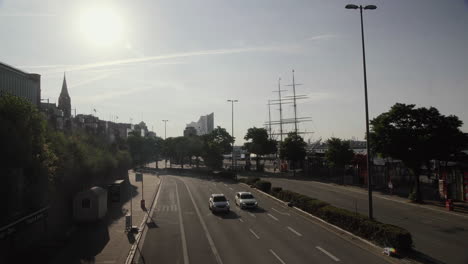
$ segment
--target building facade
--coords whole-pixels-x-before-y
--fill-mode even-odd
[[[37,107],[40,107],[41,93],[41,77],[39,74],[29,73],[20,70],[6,64],[0,63],[0,94],[9,94],[26,99],[26,100]]]
[[[201,116],[197,122],[192,122],[186,125],[186,128],[191,127],[195,128],[197,136],[198,135],[203,135],[211,133],[214,129],[214,113],[209,114],[204,116]]]
[[[184,137],[195,136],[197,135],[197,131],[194,127],[190,126],[188,126],[184,129],[184,132],[183,133]]]

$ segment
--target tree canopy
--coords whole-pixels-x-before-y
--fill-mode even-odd
[[[133,166],[142,166],[150,162],[157,161],[162,153],[163,147],[163,142],[161,138],[157,137],[142,137],[139,132],[134,131],[129,134],[127,139],[127,143],[129,147],[130,154],[133,162]]]
[[[223,155],[224,154],[229,152],[233,149],[231,145],[234,141],[234,139],[225,129],[218,126],[218,127],[214,129],[211,133],[202,136],[203,142],[203,149],[202,156],[206,166],[210,167],[214,169],[218,169],[222,167]]]
[[[307,144],[306,143],[301,136],[291,131],[281,144],[280,147],[280,158],[282,159],[286,159],[294,162],[299,161],[304,159],[306,155],[306,148]]]
[[[459,130],[463,123],[455,115],[443,116],[435,107],[425,108],[415,108],[414,104],[408,104],[397,103],[387,112],[381,114],[375,118],[370,122],[372,127],[369,138],[371,142],[372,149],[384,157],[390,157],[401,160],[407,167],[411,169],[415,177],[415,185],[413,191],[413,197],[416,201],[421,199],[419,189],[419,176],[421,172],[421,166],[429,163],[431,159],[445,160],[449,159],[451,155],[461,151],[466,144],[466,136]]]
[[[253,153],[257,155],[257,160],[256,164],[257,170],[260,170],[259,163],[260,158],[264,155],[276,153],[277,151],[277,143],[275,140],[269,139],[266,129],[253,127],[254,128],[249,128],[244,138],[249,142],[244,143],[244,147],[249,153]]]
[[[333,137],[327,140],[328,149],[325,154],[325,157],[329,166],[339,168],[344,168],[346,164],[350,164],[354,156],[354,152],[350,149],[350,145],[349,141],[343,140]]]

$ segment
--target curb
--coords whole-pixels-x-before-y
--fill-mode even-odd
[[[132,245],[129,251],[128,255],[126,259],[125,264],[129,264],[133,263],[133,260],[138,246],[143,233],[144,232],[146,227],[145,223],[147,222],[149,215],[151,212],[155,201],[158,194],[159,194],[159,190],[162,182],[162,180],[157,174],[157,177],[161,179],[159,183],[156,191],[153,197],[151,205],[149,208],[150,211],[146,214],[141,223],[139,227],[139,231],[135,239],[135,241]]]

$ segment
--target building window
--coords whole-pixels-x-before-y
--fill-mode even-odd
[[[87,199],[83,199],[82,202],[82,208],[89,209],[91,207],[91,203],[90,199],[86,198]]]

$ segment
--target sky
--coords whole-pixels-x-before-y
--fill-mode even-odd
[[[167,136],[181,136],[186,124],[214,111],[215,126],[225,127],[231,134],[231,106],[227,99],[240,100],[234,106],[234,135],[240,145],[248,127],[263,127],[268,120],[268,100],[278,99],[278,78],[286,96],[292,93],[292,70],[295,70],[296,94],[309,96],[297,102],[298,117],[310,117],[312,121],[299,124],[299,129],[310,133],[304,135],[306,140],[328,139],[333,136],[348,139],[365,139],[365,119],[362,58],[359,11],[343,8],[349,1],[335,0],[239,0],[235,1],[213,0],[134,0],[92,0],[0,0],[0,61],[25,71],[41,74],[42,97],[57,103],[65,71],[72,105],[77,114],[95,114],[102,119],[136,123],[142,120],[160,136],[164,137],[164,123],[160,120],[167,119]],[[426,107],[435,106],[443,115],[457,115],[464,123],[462,130],[468,133],[468,0],[370,0],[351,3],[377,5],[377,10],[364,11],[364,19],[370,119],[386,111],[397,102]],[[283,118],[293,118],[293,105],[284,105]],[[278,106],[271,106],[271,119],[279,120]],[[286,131],[293,130],[292,126],[285,126]],[[278,133],[279,127],[273,126],[273,131]]]

